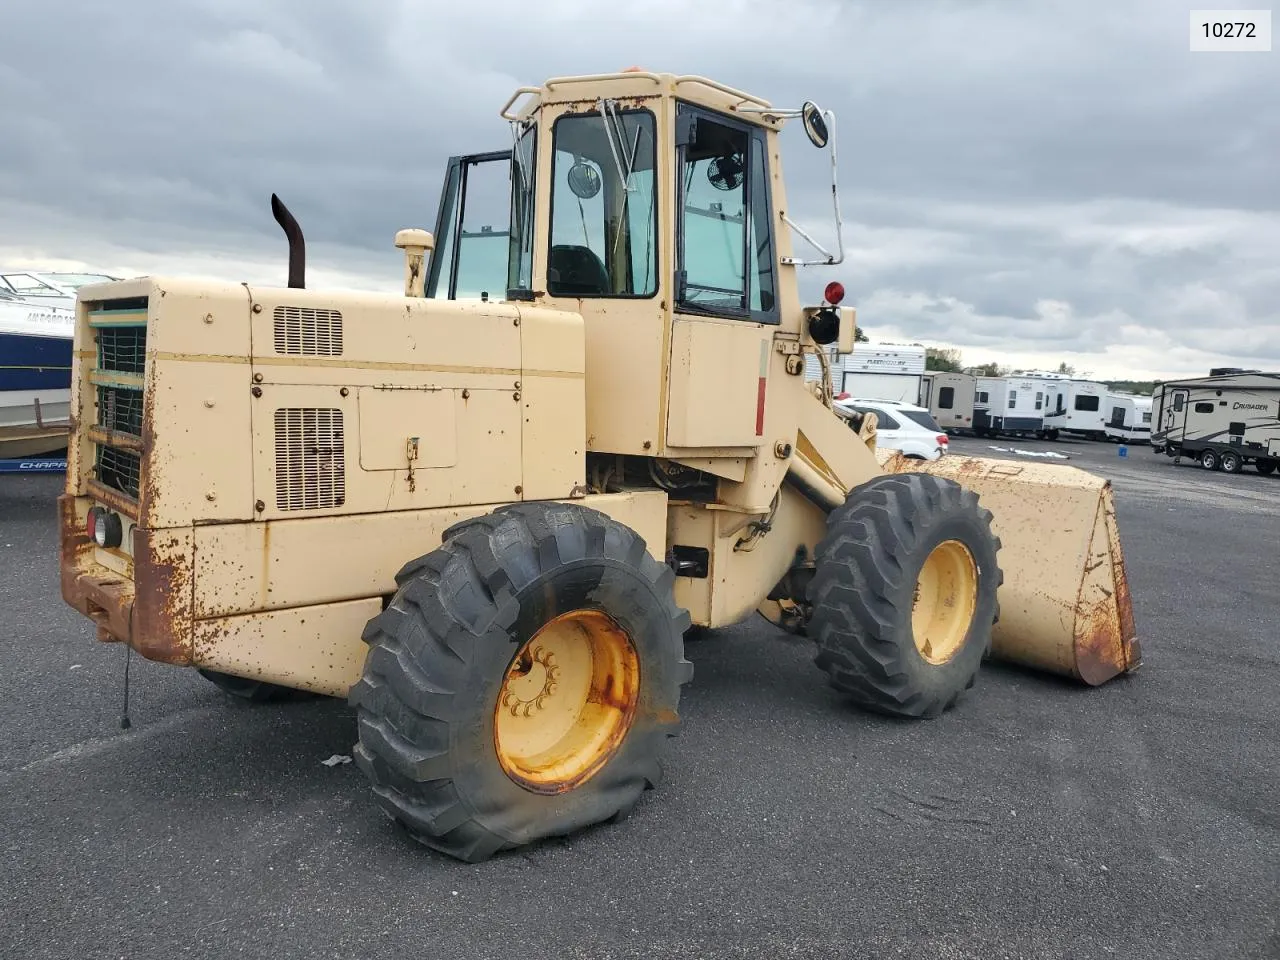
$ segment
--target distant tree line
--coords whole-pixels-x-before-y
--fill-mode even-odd
[[[1159,381],[1149,380],[1145,381],[1127,380],[1117,380],[1113,381],[1108,381],[1108,388],[1121,392],[1143,395],[1152,395],[1155,384]]]
[[[1005,377],[1018,372],[1015,368],[993,361],[975,365],[965,366],[962,361],[961,351],[954,348],[944,348],[926,347],[926,370],[944,372],[961,372],[978,377]],[[1152,380],[1112,380],[1104,381],[1111,390],[1142,395],[1151,395],[1157,382]],[[1076,375],[1076,368],[1072,365],[1061,361],[1055,372],[1069,376]]]

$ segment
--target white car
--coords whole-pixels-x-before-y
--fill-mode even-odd
[[[949,438],[932,416],[927,408],[895,401],[854,398],[842,393],[833,400],[836,411],[847,416],[853,413],[874,413],[877,418],[876,445],[881,448],[900,450],[905,456],[932,461],[944,456],[948,451]]]

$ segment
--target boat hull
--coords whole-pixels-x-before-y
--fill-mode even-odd
[[[67,444],[73,342],[70,336],[19,333],[0,331],[0,459],[40,456],[65,448]]]

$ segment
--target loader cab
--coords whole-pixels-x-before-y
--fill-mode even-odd
[[[424,295],[451,299],[472,298],[551,307],[583,317],[586,364],[587,452],[649,456],[750,457],[766,443],[767,381],[776,376],[781,390],[785,357],[771,345],[778,332],[804,336],[794,265],[792,254],[777,139],[785,116],[799,116],[814,145],[825,144],[826,131],[816,108],[789,112],[703,79],[633,72],[606,77],[566,78],[521,91],[531,99],[521,110],[503,108],[513,132],[512,149],[453,158],[445,175]],[[852,311],[839,322],[847,327],[852,345]]]

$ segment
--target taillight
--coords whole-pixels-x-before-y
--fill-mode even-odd
[[[122,541],[123,526],[119,516],[101,507],[95,506],[89,510],[86,522],[86,533],[99,547],[108,548],[119,547]]]
[[[939,445],[946,445],[950,442],[948,436],[944,434],[939,434],[941,435],[937,435],[936,440]]]

